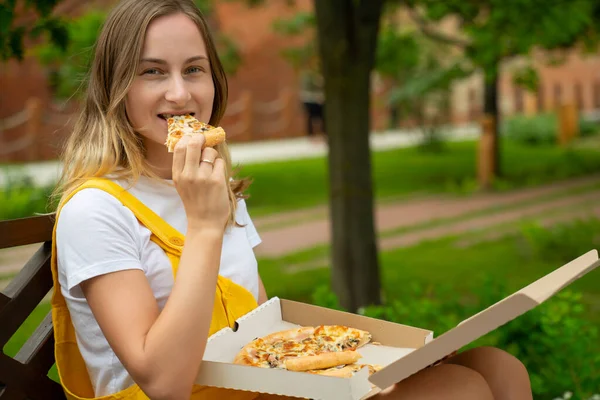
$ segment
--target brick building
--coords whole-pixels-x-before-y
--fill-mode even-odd
[[[294,9],[279,0],[269,0],[264,7],[249,8],[238,2],[217,2],[213,24],[233,39],[241,51],[243,62],[237,73],[229,78],[230,91],[228,112],[222,124],[228,132],[231,141],[247,141],[305,135],[304,114],[298,99],[298,72],[281,56],[281,51],[292,44],[293,40],[275,34],[271,26],[277,18],[291,16],[299,10],[311,10],[313,0],[297,0]],[[58,144],[69,132],[69,116],[75,105],[64,111],[53,104],[43,68],[29,56],[23,63],[12,61],[0,66],[0,137],[0,162],[48,159],[55,157]],[[539,70],[542,84],[538,94],[525,93],[511,84],[510,70],[518,61],[505,65],[501,79],[500,106],[504,115],[550,109],[560,102],[576,102],[583,111],[600,110],[600,56],[582,57],[572,54],[564,64],[556,67],[541,66]],[[450,120],[456,124],[476,120],[480,115],[483,99],[481,76],[477,74],[454,85]],[[373,130],[381,130],[388,126],[388,118],[384,105],[385,85],[373,85]],[[61,14],[75,16],[94,6],[109,7],[115,0],[63,0],[56,10]],[[26,118],[25,107],[36,110],[31,98],[40,99],[39,117],[23,124],[17,124]]]

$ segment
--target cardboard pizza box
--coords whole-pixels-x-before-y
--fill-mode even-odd
[[[539,305],[570,284],[600,265],[597,250],[592,250],[460,323],[454,328],[434,339],[430,330],[394,323],[277,298],[273,298],[237,321],[237,329],[226,328],[209,337],[203,361],[196,382],[197,384],[319,400],[340,399],[357,400],[367,398],[423,369],[452,352],[461,348]],[[340,324],[366,330],[372,334],[374,341],[382,344],[369,344],[357,350],[364,356],[359,363],[384,365],[383,369],[369,377],[365,367],[350,379],[332,377],[275,369],[266,369],[232,364],[233,359],[242,347],[254,339],[278,331],[300,326],[314,326],[327,324]]]
[[[276,369],[266,369],[249,366],[230,364],[242,347],[256,338],[275,332],[301,326],[334,325],[344,325],[366,330],[372,334],[374,340],[382,345],[368,344],[359,349],[362,357],[359,363],[387,365],[432,340],[433,335],[431,331],[301,303],[274,297],[237,321],[237,329],[224,328],[209,338],[196,384],[314,399],[358,399],[370,392],[373,386],[367,379],[369,371],[365,368],[349,379],[322,376],[313,374]]]

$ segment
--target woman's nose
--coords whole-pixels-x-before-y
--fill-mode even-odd
[[[173,77],[170,81],[168,89],[165,95],[165,98],[167,101],[175,103],[179,105],[185,105],[190,99],[191,95],[189,91],[186,86],[185,80],[181,77]]]

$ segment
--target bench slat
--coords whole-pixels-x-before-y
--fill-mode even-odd
[[[1,400],[15,399],[42,400],[65,400],[64,391],[60,385],[49,378],[45,372],[41,377],[39,371],[26,368],[26,366],[0,352],[0,379],[7,382],[5,392],[0,395]]]
[[[0,311],[10,300],[10,298],[4,294],[5,293],[0,292]]]
[[[4,386],[0,387],[0,399],[3,400],[27,400],[24,394],[19,392],[16,390],[15,390]]]
[[[55,213],[47,215],[0,221],[0,249],[49,241],[52,239],[52,234],[55,217]]]
[[[0,309],[0,321],[2,321],[2,328],[0,331],[0,345],[4,345],[26,319],[33,310],[48,293],[52,287],[52,278],[50,266],[51,252],[51,243],[46,241],[28,262],[25,266],[3,291],[4,294],[11,299],[4,307]]]
[[[52,315],[50,311],[34,332],[18,352],[14,359],[24,364],[27,364],[33,368],[37,369],[41,373],[47,373],[54,363],[54,343],[52,319]]]

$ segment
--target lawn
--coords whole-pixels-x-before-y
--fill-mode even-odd
[[[458,247],[457,242],[466,238],[485,237],[485,232],[473,233],[423,242],[415,246],[386,251],[380,254],[382,286],[388,302],[396,300],[409,303],[414,293],[411,288],[418,287],[442,300],[452,300],[461,299],[466,304],[492,282],[502,285],[495,300],[500,300],[503,295],[519,289],[589,250],[600,248],[600,220],[589,220],[563,224],[549,230],[540,228],[533,224],[523,224],[517,233],[508,234],[498,240],[482,241],[467,248]],[[308,265],[312,262],[327,259],[329,248],[322,246],[317,248],[274,259],[263,258],[259,260],[261,276],[270,296],[278,296],[306,302],[313,302],[315,290],[318,286],[329,287],[329,269],[325,266],[289,273],[289,265]],[[600,269],[573,284],[569,288],[583,292],[583,301],[588,307],[589,317],[600,324]],[[463,318],[470,316],[464,313]]]
[[[418,193],[437,193],[449,191],[468,194],[475,189],[476,163],[476,141],[447,143],[447,150],[440,153],[423,152],[418,148],[404,148],[372,153],[375,196],[380,200],[408,196]],[[249,190],[250,198],[248,202],[252,215],[256,216],[325,204],[328,198],[327,165],[325,158],[243,165],[239,176],[250,176],[254,181]],[[600,159],[598,150],[585,148],[563,149],[553,146],[528,147],[514,142],[503,141],[501,162],[505,177],[497,183],[498,190],[546,183],[556,180],[600,171]]]
[[[550,230],[524,224],[518,232],[496,240],[478,242],[467,248],[457,248],[457,240],[484,236],[472,234],[444,238],[381,253],[381,274],[386,306],[365,309],[367,315],[430,329],[438,336],[457,323],[589,250],[600,247],[600,220],[586,220],[560,225]],[[571,285],[568,290],[582,293],[581,299],[563,292],[537,309],[493,332],[469,346],[488,344],[505,348],[527,361],[538,398],[554,398],[547,395],[560,395],[562,390],[572,390],[570,377],[559,372],[562,368],[588,368],[583,373],[577,393],[589,394],[600,379],[592,370],[593,358],[600,354],[599,341],[593,338],[586,339],[580,328],[592,329],[596,333],[600,318],[600,269]],[[321,247],[276,259],[259,259],[259,268],[269,295],[335,307],[334,297],[329,290],[329,270],[324,267],[291,273],[287,272],[289,266],[322,259],[328,255],[328,247]],[[13,356],[49,310],[49,305],[45,302],[39,306],[3,350]],[[48,374],[56,380],[56,371],[54,367]],[[584,398],[576,395],[573,399]]]
[[[476,141],[448,142],[444,151],[437,153],[423,151],[415,147],[373,152],[373,180],[375,195],[378,200],[387,200],[408,197],[416,194],[449,192],[468,194],[476,189]],[[324,156],[317,158],[244,165],[240,166],[239,176],[246,176],[254,179],[249,191],[248,205],[253,217],[326,204],[328,199],[327,160]],[[501,166],[505,176],[496,183],[496,188],[500,190],[546,183],[559,179],[583,175],[600,171],[599,148],[577,147],[565,150],[555,146],[542,146],[532,147],[505,140],[502,144]],[[10,219],[31,215],[35,212],[46,212],[45,200],[50,188],[21,187],[15,182],[11,187],[0,189],[0,219]]]

